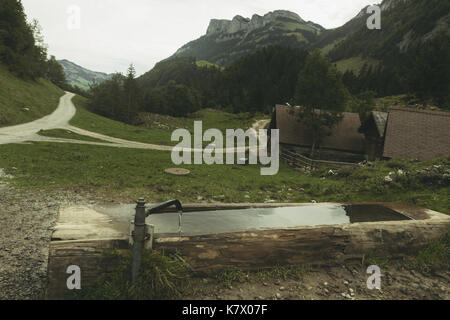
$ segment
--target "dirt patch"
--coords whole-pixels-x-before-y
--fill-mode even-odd
[[[357,262],[351,264],[330,266],[312,267],[305,273],[295,278],[284,279],[277,277],[271,277],[261,280],[256,274],[252,274],[246,279],[241,282],[234,282],[230,285],[222,282],[213,277],[195,279],[192,287],[197,288],[194,294],[190,295],[185,299],[216,300],[414,300],[418,299],[433,300],[445,300],[450,299],[450,272],[446,270],[436,271],[430,275],[425,275],[405,266],[404,262],[398,261],[392,263],[388,266],[381,268],[381,290],[368,290],[367,281],[370,275],[366,273],[367,269]]]

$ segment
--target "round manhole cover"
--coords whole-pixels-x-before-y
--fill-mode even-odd
[[[180,168],[170,168],[165,170],[166,173],[174,175],[182,176],[190,174],[190,171],[186,169]]]

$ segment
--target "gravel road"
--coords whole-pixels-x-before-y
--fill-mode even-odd
[[[43,298],[45,288],[49,245],[53,228],[60,205],[87,203],[82,196],[62,193],[58,194],[48,194],[33,192],[21,192],[0,184],[0,300],[35,299]]]
[[[21,143],[33,141],[40,142],[68,143],[75,144],[82,144],[106,146],[111,147],[141,149],[152,150],[169,151],[173,151],[173,146],[158,145],[126,140],[112,137],[89,131],[69,125],[69,121],[76,115],[76,109],[71,99],[75,96],[73,93],[66,92],[61,98],[58,107],[52,114],[32,122],[27,123],[10,127],[0,128],[0,144]],[[66,129],[78,134],[94,138],[105,141],[104,143],[100,142],[91,142],[72,139],[53,138],[42,136],[37,133],[41,130],[51,130],[53,129]],[[256,130],[267,124],[268,120],[260,120],[255,122],[252,128]],[[243,150],[240,148],[225,149],[216,149],[216,152],[222,152],[227,153]],[[196,149],[188,148],[184,150],[196,151]]]

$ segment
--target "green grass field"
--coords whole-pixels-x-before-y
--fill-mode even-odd
[[[214,128],[221,130],[223,133],[227,129],[238,129],[236,128],[248,129],[256,119],[264,119],[266,116],[260,114],[252,115],[247,113],[243,114],[232,114],[216,110],[208,109],[201,110],[193,114],[188,118],[176,118],[161,116],[157,117],[158,122],[164,128],[160,128],[154,125],[154,121],[149,121],[141,126],[133,126],[106,118],[88,111],[87,108],[87,100],[79,96],[75,96],[73,101],[77,109],[76,115],[70,122],[71,125],[87,130],[117,138],[141,142],[154,144],[175,146],[178,142],[171,142],[171,136],[173,131],[178,128],[185,128],[192,132],[194,127],[194,121],[199,120],[203,121],[203,130]]]
[[[24,123],[35,120],[51,113],[58,107],[59,99],[64,93],[63,91],[48,81],[41,79],[36,81],[28,80],[23,80],[15,76],[8,71],[5,66],[0,65],[0,127]]]
[[[336,64],[337,68],[340,72],[345,73],[348,69],[348,71],[352,71],[355,75],[358,75],[365,63],[368,63],[370,66],[375,67],[379,64],[379,61],[374,59],[369,58],[365,59],[361,57],[353,57],[348,59],[337,61]]]
[[[450,214],[449,185],[438,181],[423,181],[416,171],[438,165],[445,169],[450,165],[450,159],[446,159],[424,162],[390,161],[378,163],[373,167],[339,170],[337,175],[330,176],[326,169],[308,175],[282,165],[278,174],[274,176],[260,176],[260,166],[220,165],[184,165],[192,173],[187,176],[173,176],[165,173],[164,169],[174,167],[170,152],[112,148],[95,146],[42,143],[36,143],[25,147],[21,145],[0,145],[0,168],[4,168],[5,172],[14,176],[10,183],[18,188],[48,190],[69,190],[103,195],[117,201],[132,202],[142,196],[151,201],[161,201],[176,197],[184,202],[264,202],[270,200],[278,202],[309,202],[313,200],[321,202],[353,202],[368,201],[407,202]],[[398,178],[390,185],[383,180],[385,176],[400,169],[409,173]]]

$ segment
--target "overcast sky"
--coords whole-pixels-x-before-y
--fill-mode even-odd
[[[305,20],[321,24],[325,28],[339,27],[352,18],[365,6],[381,1],[369,0],[219,0],[22,0],[28,19],[37,19],[42,27],[45,40],[49,47],[49,53],[55,55],[57,59],[67,59],[91,70],[110,73],[115,72],[125,72],[129,63],[134,63],[139,74],[149,71],[157,62],[170,56],[183,45],[205,34],[209,23],[210,19],[232,19],[236,14],[251,18],[253,14],[263,15],[271,11],[280,9],[292,11],[298,14]],[[74,5],[80,9],[80,28],[76,27],[75,11],[71,11]]]

